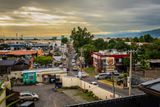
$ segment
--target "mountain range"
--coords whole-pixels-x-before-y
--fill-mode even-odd
[[[160,28],[158,29],[157,29],[145,31],[133,32],[134,31],[130,32],[119,32],[107,34],[98,34],[94,37],[99,38],[127,38],[128,37],[129,38],[138,37],[142,36],[146,34],[150,34],[152,37],[156,38],[160,38]]]

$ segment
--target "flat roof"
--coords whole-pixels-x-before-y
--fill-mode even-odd
[[[42,68],[44,69],[40,69],[26,70],[21,72],[24,73],[30,73],[28,72],[32,73],[30,72],[37,72],[35,73],[42,72],[50,72],[48,71],[57,72],[67,72],[62,70],[63,69],[57,68]]]
[[[17,56],[28,55],[32,55],[37,53],[37,51],[35,50],[16,50],[12,51],[0,51],[0,55],[13,55]]]

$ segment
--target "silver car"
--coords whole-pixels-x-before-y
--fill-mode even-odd
[[[30,100],[35,101],[39,100],[39,96],[35,93],[31,92],[21,92],[20,95],[20,97],[19,97],[21,101],[26,101]]]

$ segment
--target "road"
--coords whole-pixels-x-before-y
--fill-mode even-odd
[[[98,83],[99,87],[100,87],[111,92],[113,91],[113,87],[109,85],[99,82],[93,77],[89,76],[89,77],[82,78],[82,80],[87,82],[90,83],[94,81],[96,81]],[[123,97],[126,96],[128,96],[128,89],[125,89],[115,88],[116,94]],[[132,95],[136,95],[144,93],[136,88],[133,88],[132,91]],[[69,74],[70,76],[74,76],[78,74],[78,71],[70,71]]]
[[[81,79],[89,83],[93,81],[96,81],[98,83],[99,87],[100,87],[111,92],[113,91],[113,87],[109,85],[98,82],[94,77],[88,77]],[[128,89],[123,89],[115,88],[116,94],[117,94],[123,97],[126,96],[128,96],[128,92],[129,94]],[[141,94],[144,93],[136,88],[133,88],[135,89],[132,89],[132,93],[130,94],[135,95]],[[70,76],[74,76],[78,74],[78,71],[71,71],[73,70],[69,71],[68,75]],[[67,58],[69,59],[67,60],[72,61],[73,57],[74,55],[75,57],[75,53],[73,52],[72,51],[70,57]],[[80,60],[79,58],[78,60]]]
[[[62,93],[58,92],[55,92],[53,89],[54,86],[52,85],[41,85],[35,86],[37,85],[34,85],[30,86],[19,86],[13,87],[13,90],[20,92],[23,91],[29,91],[34,92],[38,94],[40,98],[38,102],[37,100],[35,103],[35,107],[63,107],[67,105],[75,104],[75,101],[66,95]]]

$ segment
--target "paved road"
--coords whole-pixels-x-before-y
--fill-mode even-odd
[[[96,81],[98,83],[99,87],[100,87],[111,92],[113,91],[113,90],[112,86],[105,84],[102,83],[97,81],[94,77],[88,77],[81,79],[89,83],[93,81]],[[117,94],[124,97],[124,96],[128,96],[128,89],[121,89],[117,88],[115,89],[116,93]],[[144,93],[136,88],[133,88],[132,91],[132,95],[136,95]],[[69,74],[70,76],[74,76],[78,74],[78,70],[77,72],[75,71],[70,71]]]
[[[69,97],[62,93],[57,92],[53,91],[53,87],[55,86],[51,85],[40,85],[38,86],[35,85],[31,86],[19,86],[13,87],[13,90],[21,92],[22,91],[27,91],[36,92],[40,97],[39,101],[35,102],[36,107],[63,107],[67,105],[74,104],[75,104],[75,101]]]

